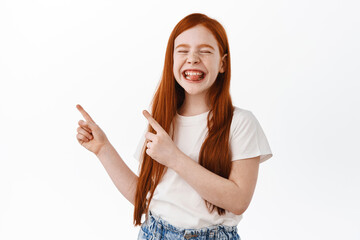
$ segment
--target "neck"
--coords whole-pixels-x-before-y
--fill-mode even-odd
[[[184,102],[180,108],[179,107],[178,113],[183,116],[192,116],[204,113],[210,110],[210,107],[208,101],[206,101],[205,95],[189,95],[189,94],[185,92],[185,97]]]

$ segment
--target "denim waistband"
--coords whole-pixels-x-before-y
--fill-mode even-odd
[[[149,212],[149,219],[145,220],[150,222],[147,223],[151,225],[153,224],[158,228],[163,228],[169,231],[183,235],[186,239],[193,237],[214,235],[214,236],[218,235],[219,232],[223,232],[232,233],[236,235],[237,235],[237,226],[228,226],[219,224],[197,229],[193,229],[189,228],[189,229],[178,227],[172,225],[168,222],[158,216],[150,211]]]

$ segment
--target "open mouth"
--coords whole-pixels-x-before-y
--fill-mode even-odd
[[[199,81],[203,79],[205,77],[205,73],[199,70],[185,70],[182,74],[185,79],[192,81]]]

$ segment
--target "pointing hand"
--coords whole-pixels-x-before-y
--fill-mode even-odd
[[[80,127],[76,128],[78,133],[76,136],[79,143],[84,147],[95,154],[96,156],[107,144],[111,144],[110,143],[105,134],[102,130],[93,120],[87,112],[83,109],[81,105],[77,104],[79,105],[75,105],[85,119],[87,121],[80,120],[78,123]]]
[[[170,167],[174,163],[176,158],[182,153],[175,144],[167,133],[156,120],[152,117],[148,111],[144,110],[143,114],[147,119],[149,123],[157,133],[155,134],[148,132],[144,135],[147,140],[147,145],[146,153],[152,158],[161,164],[166,165],[164,166]]]

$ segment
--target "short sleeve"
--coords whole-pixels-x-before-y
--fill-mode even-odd
[[[145,141],[145,135],[147,131],[147,126],[146,128],[141,136],[141,137],[139,141],[135,151],[133,155],[133,156],[137,161],[141,162],[140,159],[141,158],[141,154],[143,151],[143,149]]]
[[[269,145],[268,141],[263,130],[258,121],[252,112],[248,110],[236,108],[235,109],[232,122],[231,127],[230,143],[232,155],[232,161],[260,156],[260,163],[264,162],[273,156],[272,152]]]

